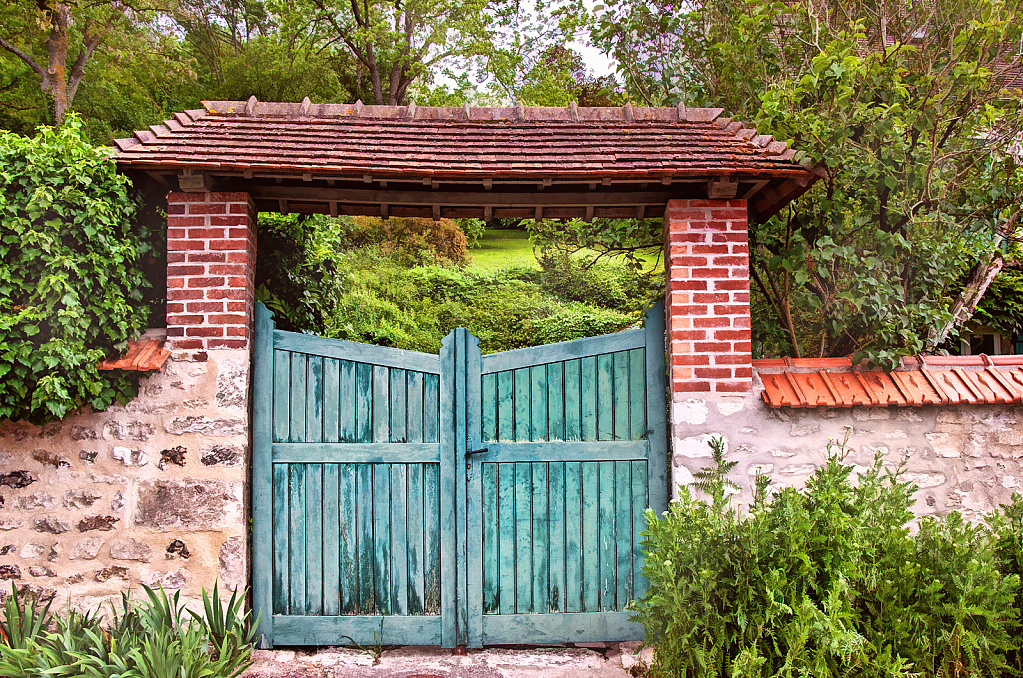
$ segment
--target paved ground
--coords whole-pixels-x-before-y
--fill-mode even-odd
[[[640,651],[637,643],[608,643],[602,647],[536,647],[521,649],[493,648],[469,650],[463,656],[435,647],[420,647],[410,646],[386,649],[377,656],[370,652],[341,648],[255,651],[255,663],[242,678],[540,678],[627,678],[640,674],[645,661],[651,658],[651,650]]]

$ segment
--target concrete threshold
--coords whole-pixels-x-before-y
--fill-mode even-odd
[[[640,642],[610,642],[548,646],[495,647],[454,651],[433,646],[404,646],[379,649],[327,648],[308,648],[277,650],[259,650],[255,652],[255,664],[244,673],[242,678],[531,678],[628,678],[642,675],[653,656],[651,648],[639,649]]]

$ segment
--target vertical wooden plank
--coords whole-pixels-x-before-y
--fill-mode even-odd
[[[644,348],[629,350],[629,389],[630,417],[630,428],[629,439],[634,440],[644,439],[647,433],[646,416],[646,383],[645,374],[646,370]]]
[[[583,582],[584,577],[583,562],[583,532],[582,528],[583,510],[582,464],[578,462],[565,462],[565,585],[562,610],[566,612],[582,612],[584,608],[583,593],[584,589]]]
[[[407,402],[406,391],[406,370],[391,368],[389,372],[390,422],[390,442],[397,443],[407,442],[407,432],[406,409]]]
[[[581,360],[575,359],[564,362],[564,405],[565,427],[565,441],[577,441],[582,440],[581,395]]]
[[[444,648],[456,647],[456,596],[455,585],[456,575],[454,571],[457,545],[455,540],[456,522],[456,498],[453,491],[458,473],[464,473],[464,459],[458,459],[455,452],[457,437],[455,427],[456,360],[458,355],[456,348],[457,331],[453,330],[443,339],[440,354],[441,369],[439,395],[440,400],[438,429],[440,457],[439,495],[440,509],[438,534],[440,539],[440,562],[444,568],[443,576],[439,576],[439,594],[441,618],[441,643]]]
[[[522,368],[514,371],[515,379],[514,395],[515,405],[515,442],[529,441],[531,433],[531,409],[530,398],[531,388],[529,368]]]
[[[289,580],[290,568],[290,545],[289,466],[285,464],[275,464],[272,471],[273,477],[273,516],[273,573],[272,590],[273,614],[288,614],[290,607],[290,584]]]
[[[482,470],[483,583],[483,614],[494,614],[500,612],[500,587],[499,578],[500,566],[499,559],[498,464],[484,463]]]
[[[356,365],[353,361],[342,360],[340,364],[339,428],[339,441],[348,443],[355,442],[359,439],[356,422],[357,416],[358,399],[356,395],[357,387]]]
[[[305,442],[322,442],[323,438],[323,357],[311,355],[307,359],[306,404]]]
[[[560,612],[564,610],[563,606],[565,590],[565,463],[561,462],[550,462],[548,466],[548,483],[549,487],[548,502],[549,530],[549,592],[545,612]]]
[[[620,610],[624,609],[627,602],[633,598],[633,575],[632,494],[631,461],[616,461],[615,466],[615,514],[616,566],[615,570],[616,586],[615,609]]]
[[[390,438],[390,419],[389,412],[390,408],[389,391],[389,369],[384,366],[373,365],[373,387],[372,394],[373,424],[372,428],[373,442],[384,443],[388,442]]]
[[[339,547],[340,591],[339,614],[356,614],[360,608],[359,591],[359,552],[358,548],[359,528],[357,520],[357,496],[356,464],[339,464],[338,473],[339,524]]]
[[[390,590],[391,614],[398,615],[409,615],[408,574],[408,565],[409,545],[407,528],[408,524],[407,477],[408,469],[405,464],[391,464],[390,469],[391,482],[390,493],[391,500],[390,523],[391,538],[390,545],[391,564],[390,568],[391,584]],[[392,415],[392,430],[394,421]]]
[[[440,466],[436,464],[424,464],[423,468],[424,500],[424,552],[425,556],[424,579],[424,614],[434,615],[441,614],[441,557],[440,518]]]
[[[356,500],[358,583],[358,599],[357,614],[368,615],[376,613],[374,540],[374,522],[373,518],[374,500],[373,464],[356,464]]]
[[[581,379],[581,439],[585,441],[592,441],[597,440],[597,357],[588,357],[580,359]]]
[[[582,462],[582,537],[580,549],[582,554],[582,612],[600,612],[600,585],[599,502],[600,498],[597,462]]]
[[[499,601],[501,614],[512,614],[516,612],[515,570],[516,560],[516,550],[515,535],[516,525],[515,488],[515,463],[502,463],[498,465],[498,485],[499,577]]]
[[[642,548],[644,539],[640,533],[646,529],[644,510],[648,506],[647,499],[648,484],[647,475],[647,461],[632,461],[632,517],[633,523],[632,528],[633,596],[636,600],[647,591],[647,582],[642,570],[644,557]]]
[[[373,442],[373,366],[365,363],[356,363],[355,374],[355,412],[356,442]]]
[[[467,604],[466,594],[467,588],[466,567],[466,521],[465,508],[466,474],[462,469],[466,461],[467,428],[466,411],[467,406],[466,391],[466,380],[468,331],[463,328],[455,329],[455,340],[453,430],[454,434],[452,447],[455,467],[453,490],[455,501],[455,519],[453,537],[455,544],[453,564],[454,584],[455,645],[467,645]]]
[[[547,365],[547,385],[548,421],[549,439],[553,441],[560,441],[565,440],[565,424],[564,363],[558,362]]]
[[[548,440],[547,374],[545,365],[530,367],[530,386],[531,422],[530,441],[544,441]]]
[[[439,390],[439,375],[425,373],[424,377],[423,418],[423,442],[438,442]]]
[[[407,442],[423,442],[423,418],[424,394],[423,373],[412,371],[407,373]]]
[[[323,557],[322,551],[323,537],[322,512],[323,508],[322,487],[322,464],[308,464],[306,468],[305,506],[306,510],[305,524],[306,552],[306,596],[305,615],[322,615]]]
[[[504,442],[515,441],[515,371],[498,372],[498,423],[497,427],[498,433],[497,439]]]
[[[497,374],[486,374],[481,376],[482,440],[486,442],[497,440],[497,411],[498,407],[497,398]]]
[[[597,440],[611,440],[613,436],[613,405],[614,401],[613,390],[613,366],[611,354],[604,354],[597,357]]]
[[[474,648],[482,647],[483,607],[483,528],[481,520],[483,512],[482,501],[482,463],[478,457],[469,457],[464,482],[459,488],[465,498],[463,522],[465,544],[464,579],[458,580],[465,582],[466,635],[465,640],[467,647]],[[462,454],[482,448],[482,397],[481,384],[482,358],[477,338],[466,330],[465,369],[465,447]]]
[[[613,382],[612,386],[613,408],[613,440],[629,440],[631,435],[631,428],[629,390],[629,352],[621,351],[611,355],[613,363]]]
[[[286,351],[274,350],[273,377],[273,442],[286,442],[290,440],[290,366],[291,362],[290,353]]]
[[[532,600],[532,519],[531,465],[527,462],[518,462],[514,464],[515,472],[515,573],[516,599],[515,608],[518,613],[533,613]]]
[[[253,348],[252,441],[252,566],[253,606],[257,611],[258,625],[255,638],[257,648],[268,648],[272,643],[272,615],[275,610],[274,597],[276,564],[274,551],[276,498],[274,490],[274,470],[272,462],[272,450],[274,417],[273,406],[275,366],[273,344],[274,325],[272,315],[264,305],[256,304],[255,310]]]
[[[646,362],[647,406],[647,419],[649,446],[649,460],[647,469],[649,493],[649,506],[659,514],[667,509],[668,487],[668,470],[667,413],[665,375],[665,318],[663,301],[658,301],[647,313],[645,322],[646,338],[645,356]]]
[[[339,442],[340,414],[340,360],[326,357],[323,361],[323,442]]]
[[[610,611],[615,609],[615,599],[617,588],[615,570],[617,565],[615,531],[615,480],[614,471],[615,461],[599,462],[599,543],[600,593],[599,597],[600,611]]]
[[[532,612],[545,613],[549,611],[549,564],[550,542],[548,506],[549,489],[548,484],[548,465],[544,462],[535,462],[531,464],[532,484],[531,488],[532,496]]]
[[[289,437],[290,442],[305,442],[306,408],[306,387],[307,355],[298,353],[292,353],[290,373],[291,381],[290,395],[291,399]]]
[[[425,550],[424,521],[423,464],[408,464],[407,507],[407,575],[408,605],[407,614],[412,615],[424,615],[424,592],[425,578],[424,560]]]
[[[389,464],[373,464],[373,536],[374,588],[377,613],[387,615],[392,614],[390,591],[391,587],[390,520],[390,473]]]
[[[290,514],[289,525],[290,534],[289,545],[289,610],[291,614],[305,614],[305,562],[305,504],[304,500],[305,484],[305,465],[292,463],[289,467],[289,480],[288,487]]]

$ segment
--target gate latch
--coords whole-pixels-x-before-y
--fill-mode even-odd
[[[468,457],[475,454],[479,454],[488,452],[488,448],[485,447],[477,450],[467,451],[466,453],[466,457]]]

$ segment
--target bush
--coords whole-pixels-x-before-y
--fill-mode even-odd
[[[754,502],[745,517],[729,504],[726,472],[734,462],[724,462],[722,441],[712,443],[716,465],[698,475],[710,501],[695,498],[685,487],[661,520],[648,509],[646,575],[651,583],[635,614],[658,652],[652,676],[815,676],[1006,676],[1020,644],[1018,610],[1019,526],[1003,516],[1023,512],[1023,499],[1017,496],[1001,517],[994,517],[995,531],[966,523],[958,513],[922,520],[915,536],[910,531],[913,485],[900,480],[901,467],[893,472],[883,470],[880,456],[854,487],[841,445],[802,490],[785,488],[768,495],[768,482],[758,477]]]
[[[395,256],[403,266],[420,266],[439,263],[456,263],[464,261],[468,247],[466,236],[455,221],[448,219],[435,220],[424,218],[397,218],[383,219],[372,217],[354,217],[352,229],[347,233],[345,245],[347,249],[376,245],[382,254]]]
[[[42,127],[33,139],[0,131],[0,281],[0,418],[21,419],[39,423],[64,417],[69,412],[88,404],[101,411],[116,402],[125,403],[137,394],[137,375],[120,371],[98,372],[97,363],[140,335],[146,325],[148,311],[142,300],[141,290],[148,285],[138,261],[147,250],[145,225],[133,222],[137,204],[129,195],[130,184],[104,150],[93,147],[83,139],[80,120],[72,116],[61,129]]]
[[[542,260],[542,272],[538,280],[545,291],[567,299],[584,302],[610,309],[624,311],[636,311],[645,301],[645,284],[649,277],[632,267],[613,261],[600,261],[595,263],[584,258],[562,255],[555,257],[547,257]],[[657,295],[663,294],[663,289],[659,286]]]
[[[97,612],[82,614],[70,609],[62,615],[49,615],[49,603],[42,605],[30,594],[22,594],[14,587],[4,606],[4,618],[0,626],[0,674],[8,678],[37,678],[41,676],[87,676],[91,678],[235,678],[251,664],[252,646],[255,630],[250,613],[242,611],[244,597],[234,593],[225,608],[215,584],[211,597],[203,590],[204,616],[188,611],[187,616],[176,592],[171,598],[163,590],[155,591],[143,586],[149,600],[135,605],[123,594],[121,609],[112,608],[112,621],[105,623]]]

